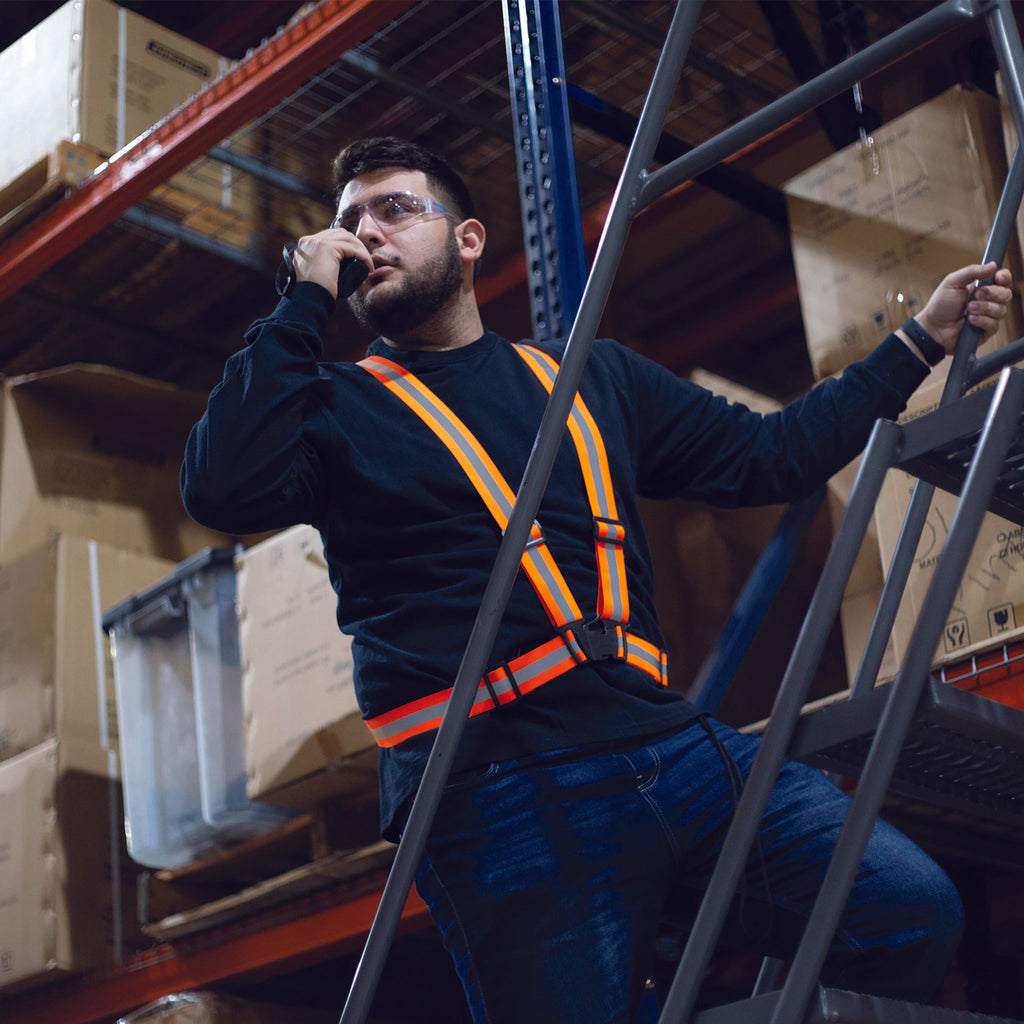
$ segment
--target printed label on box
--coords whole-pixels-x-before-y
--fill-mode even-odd
[[[994,636],[1015,629],[1016,625],[1015,611],[1013,603],[1006,603],[990,609],[988,615],[990,635]]]
[[[944,645],[946,653],[965,648],[970,644],[969,626],[966,618],[958,618],[947,621],[943,634]]]

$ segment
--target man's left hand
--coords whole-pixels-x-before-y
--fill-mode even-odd
[[[980,331],[979,344],[998,328],[1000,322],[1006,315],[1008,305],[1012,297],[1010,271],[997,268],[997,263],[992,262],[986,265],[971,265],[948,274],[940,283],[922,310],[914,318],[949,354],[953,353],[964,319]],[[994,275],[993,283],[979,286],[978,282]]]

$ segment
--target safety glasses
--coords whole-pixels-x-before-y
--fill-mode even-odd
[[[336,217],[331,226],[356,234],[363,217],[368,214],[377,226],[385,233],[392,233],[402,230],[430,216],[445,216],[448,211],[444,206],[427,196],[406,192],[392,192],[376,196],[363,203],[348,208]]]

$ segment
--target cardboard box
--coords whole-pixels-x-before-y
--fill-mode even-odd
[[[107,0],[70,0],[0,54],[0,80],[5,96],[5,144],[0,154],[0,186],[9,183],[54,153],[63,142],[81,143],[108,157],[136,139],[190,97],[212,83],[228,63],[217,53]],[[244,176],[224,165],[205,160],[206,170],[187,169],[162,188],[169,198],[186,194],[214,209],[219,208],[251,218],[251,189]]]
[[[0,837],[0,988],[7,990],[49,983],[55,975],[101,967],[119,961],[145,944],[135,920],[134,891],[137,875],[121,849],[111,850],[111,800],[114,817],[119,819],[116,782],[98,775],[68,769],[68,764],[85,764],[87,756],[68,752],[70,744],[50,740],[0,764],[0,820],[5,824]],[[97,772],[105,770],[105,760],[96,760]]]
[[[1017,145],[1018,137],[1013,115],[1006,92],[1005,84],[1001,71],[997,71],[995,77],[1000,113],[1000,117],[1006,161],[1009,167]],[[1015,224],[1015,236],[1013,240],[1017,247],[1018,251],[1024,252],[1024,206],[1018,209]],[[1015,286],[1019,287],[1020,282],[1019,278],[1015,278]]]
[[[49,154],[0,187],[0,238],[6,238],[50,206],[63,198],[69,188],[83,181],[103,162],[103,158],[97,150],[79,143],[62,142]]]
[[[1024,529],[988,512],[985,517],[933,659],[934,667],[966,660],[978,652],[1021,635],[1024,630]],[[874,578],[858,589],[848,588],[843,602],[843,629],[851,681],[870,627],[888,566],[892,559],[916,479],[902,470],[890,470],[875,509],[878,559]],[[879,679],[893,679],[903,660],[956,509],[957,497],[937,488],[919,543]],[[916,393],[900,421],[910,421],[937,407],[942,391],[941,381]],[[862,551],[862,558],[868,558],[872,549],[870,543]]]
[[[305,809],[337,796],[359,798],[377,794],[377,748],[361,717],[354,692],[351,640],[339,632],[336,618],[337,598],[329,580],[320,537],[311,527],[301,526],[283,532],[242,552],[236,563],[246,740],[247,791],[250,798]]]
[[[0,567],[0,762],[52,738],[74,741],[80,750],[117,750],[117,724],[109,650],[101,623],[102,609],[165,575],[173,566],[172,562],[68,536],[58,536],[51,542]],[[111,758],[111,766],[116,774],[117,758]]]
[[[189,431],[205,409],[206,396],[107,367],[79,364],[6,379],[0,401],[0,566],[43,545],[55,534],[78,536],[178,562],[205,547],[232,543],[234,539],[199,526],[185,513],[178,486],[178,472]]]
[[[980,261],[1007,171],[997,99],[979,91],[958,86],[883,126],[865,143],[851,145],[785,183],[794,261],[810,359],[817,379],[833,374],[871,351],[884,336],[921,308],[943,276],[958,267]],[[1005,322],[980,351],[989,352],[1021,336],[1021,316],[1015,301]],[[1016,280],[1020,277],[1013,254],[1008,254]]]

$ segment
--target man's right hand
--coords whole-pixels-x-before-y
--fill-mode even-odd
[[[353,234],[340,228],[329,228],[316,234],[300,237],[293,255],[297,280],[308,280],[321,285],[337,300],[339,269],[342,260],[353,257],[359,260],[369,271],[373,271],[373,260],[364,244]]]

